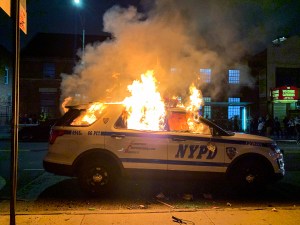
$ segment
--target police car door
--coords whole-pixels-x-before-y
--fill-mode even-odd
[[[127,129],[126,114],[124,110],[122,114],[117,121],[112,124],[107,123],[110,128],[109,132],[105,132],[105,148],[109,150],[118,157],[122,164],[124,168],[129,172],[129,170],[135,173],[134,169],[143,170],[150,170],[150,172],[161,170],[167,171],[167,144],[168,140],[166,135],[162,132],[142,131],[141,130]],[[111,112],[117,114],[119,112]]]
[[[116,154],[122,163],[125,169],[154,170],[167,170],[167,141],[166,135],[162,135],[158,133],[149,132],[145,131],[127,130],[115,130],[115,132],[110,132],[109,136],[105,138],[105,142],[106,148],[108,148],[115,154]]]
[[[224,166],[224,144],[218,139],[213,138],[210,127],[203,123],[201,123],[199,129],[192,132],[188,130],[182,131],[170,131],[168,146],[168,171],[182,171],[217,172],[223,172],[227,169]]]

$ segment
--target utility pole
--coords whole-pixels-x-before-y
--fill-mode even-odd
[[[11,141],[11,176],[10,183],[11,187],[10,210],[10,225],[16,225],[15,210],[16,203],[17,185],[17,180],[18,158],[18,135],[19,113],[19,72],[20,50],[20,31],[19,26],[20,20],[19,16],[20,6],[20,0],[12,0],[12,5],[11,10],[12,14],[14,43],[13,47],[14,53],[14,57],[13,61],[14,65],[13,70],[13,84],[12,88],[13,92],[12,95],[13,103],[12,108]]]

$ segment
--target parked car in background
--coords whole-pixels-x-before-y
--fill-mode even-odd
[[[19,140],[22,141],[48,141],[50,133],[51,127],[56,123],[57,119],[49,119],[45,121],[40,123],[41,124],[26,124],[26,126],[22,127],[19,132]]]

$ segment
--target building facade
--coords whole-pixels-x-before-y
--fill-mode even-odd
[[[205,117],[210,119],[226,129],[231,130],[245,132],[249,132],[250,128],[250,121],[253,113],[257,111],[258,88],[257,81],[250,73],[246,61],[240,63],[225,70],[220,75],[220,72],[214,73],[213,69],[200,69],[200,82],[205,85],[201,85],[204,103],[202,107],[202,115]]]
[[[62,78],[61,77],[62,74],[71,74],[75,65],[78,60],[77,56],[77,52],[82,46],[81,36],[72,34],[68,34],[38,33],[21,52],[20,75],[20,111],[21,117],[26,115],[32,118],[42,119],[49,118],[56,118],[61,116],[60,109],[60,87]],[[85,44],[104,41],[109,37],[106,33],[101,36],[94,36],[86,35]]]
[[[250,62],[253,72],[259,78],[259,110],[262,115],[270,114],[273,118],[277,117],[281,122],[286,117],[293,117],[300,115],[299,92],[298,90],[300,86],[300,36],[294,36],[289,38],[279,38],[275,40],[262,52],[253,57],[253,58]]]
[[[12,56],[10,52],[5,48],[2,46],[0,46],[0,125],[6,125],[10,124],[11,119],[12,105],[12,75],[13,71],[12,66]]]

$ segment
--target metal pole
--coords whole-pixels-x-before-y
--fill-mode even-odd
[[[20,49],[20,39],[19,18],[19,14],[20,0],[12,0],[12,11],[13,27],[14,31],[13,34],[15,43],[13,47],[14,51],[14,57],[13,61],[14,65],[13,72],[13,77],[12,98],[13,100],[12,109],[11,140],[11,177],[10,181],[11,187],[10,210],[10,225],[16,225],[15,210],[16,201],[17,185],[17,180],[18,158],[18,135],[19,113],[19,71]]]
[[[83,26],[82,37],[82,50],[83,54],[81,55],[84,55],[85,51],[85,30]]]

